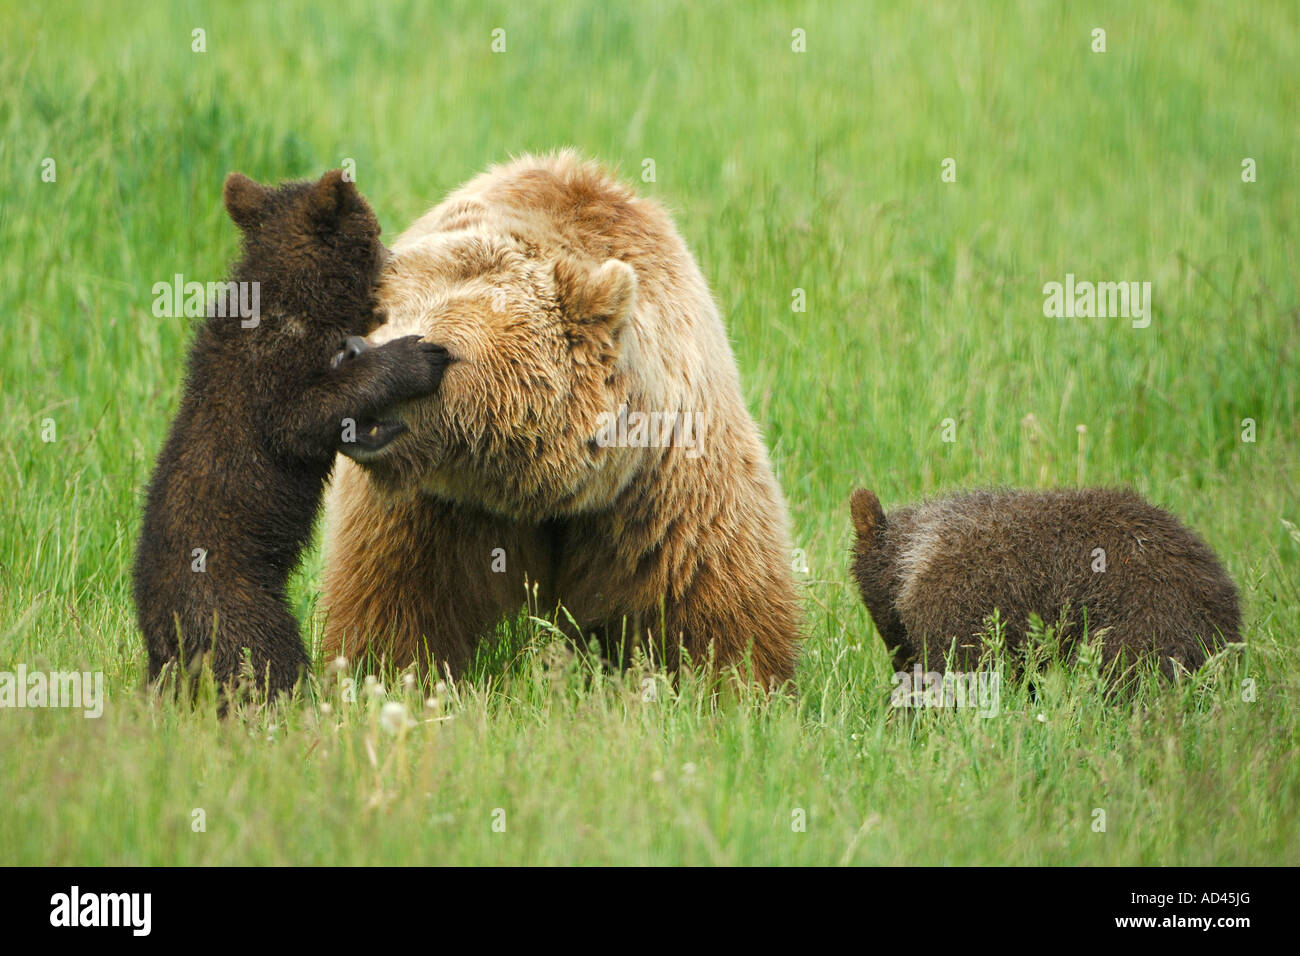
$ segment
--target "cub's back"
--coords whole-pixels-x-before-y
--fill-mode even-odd
[[[967,636],[982,631],[985,617],[996,607],[1015,638],[1032,612],[1051,624],[1068,605],[1077,623],[1079,610],[1086,608],[1090,630],[1118,627],[1117,638],[1144,643],[1164,632],[1182,642],[1195,634],[1209,638],[1216,630],[1234,638],[1239,624],[1235,590],[1208,545],[1171,515],[1126,489],[1087,489],[1038,492],[980,491],[928,502],[902,514],[893,529],[898,545],[898,611],[911,637]]]

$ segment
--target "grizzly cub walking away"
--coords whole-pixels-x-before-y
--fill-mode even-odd
[[[870,614],[901,672],[918,663],[942,671],[945,656],[955,641],[954,665],[971,670],[979,661],[987,617],[998,609],[1008,649],[1023,648],[1029,614],[1037,614],[1046,625],[1061,622],[1062,648],[1070,653],[1085,630],[1099,641],[1107,664],[1122,654],[1125,668],[1146,655],[1157,655],[1161,672],[1172,677],[1178,664],[1192,671],[1205,662],[1208,652],[1238,638],[1240,615],[1236,589],[1208,545],[1175,518],[1126,489],[1090,489],[1035,492],[987,490],[966,493],[884,513],[875,494],[862,488],[852,494],[851,513],[857,536],[851,569]]]
[[[290,691],[310,662],[285,597],[286,581],[305,546],[335,455],[357,420],[374,423],[354,442],[379,448],[403,429],[384,415],[391,405],[436,390],[446,364],[446,351],[411,335],[372,349],[360,338],[376,325],[372,290],[385,259],[378,221],[353,184],[333,170],[318,181],[265,187],[232,173],[223,186],[226,209],[242,231],[243,255],[226,290],[243,290],[242,302],[260,302],[260,313],[244,318],[233,308],[211,306],[190,350],[183,397],[150,483],[135,564],[134,594],[152,680],[172,661],[193,672],[209,651],[215,679],[224,685],[236,678],[246,649],[262,692]]]

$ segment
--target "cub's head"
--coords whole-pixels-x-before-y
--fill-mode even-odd
[[[887,520],[876,494],[861,487],[853,492],[850,501],[850,511],[856,537],[852,552],[851,574],[859,589],[862,598],[886,646],[893,651],[896,669],[904,669],[904,665],[910,658],[910,643],[896,606],[896,601],[901,583],[898,565],[898,545],[889,523],[906,524],[907,513],[896,512]]]
[[[259,283],[261,312],[272,320],[292,320],[312,330],[364,336],[375,326],[373,288],[388,252],[379,240],[380,226],[368,204],[341,170],[332,170],[317,181],[292,182],[273,187],[261,185],[238,173],[231,173],[224,183],[223,196],[228,215],[241,230],[243,253],[235,272],[238,281]]]
[[[884,534],[886,519],[878,498],[873,492],[865,488],[859,488],[851,494],[850,510],[855,537],[852,553],[851,571],[866,604],[875,616],[876,608],[892,602],[892,594],[888,594],[892,569],[889,565],[888,543]]]
[[[518,235],[468,231],[432,234],[398,250],[381,279],[380,300],[389,322],[374,336],[377,342],[415,333],[448,350],[450,362],[437,392],[396,410],[409,431],[381,450],[353,455],[380,485],[418,485],[435,494],[524,519],[578,511],[591,502],[608,501],[626,479],[631,460],[626,450],[598,445],[601,416],[627,401],[629,356],[635,351],[636,274],[629,264],[615,259],[593,260],[567,250],[542,250]]]
[[[859,488],[853,492],[850,502],[851,517],[857,537],[855,552],[866,553],[873,547],[877,533],[884,526],[885,517],[878,498],[873,492],[865,488]]]

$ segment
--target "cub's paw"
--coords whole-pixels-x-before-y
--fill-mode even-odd
[[[341,449],[343,454],[363,463],[375,460],[384,449],[409,429],[394,406],[437,391],[447,367],[452,361],[447,349],[436,344],[421,341],[420,336],[406,336],[377,347],[363,347],[361,354],[349,356],[347,347],[340,353],[339,362],[361,389],[355,407],[356,429],[353,437],[344,439]]]
[[[446,347],[421,340],[419,336],[408,336],[387,343],[377,349],[377,353],[384,353],[385,366],[394,387],[394,397],[400,399],[412,398],[431,393],[437,390],[447,369],[452,360]]]

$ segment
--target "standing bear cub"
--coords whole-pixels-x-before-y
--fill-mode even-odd
[[[390,441],[404,427],[384,416],[386,408],[435,390],[446,365],[446,350],[411,335],[370,350],[360,337],[374,328],[373,286],[385,256],[377,220],[353,184],[333,170],[317,182],[297,182],[270,189],[232,173],[224,185],[225,207],[242,232],[243,252],[232,279],[259,289],[260,314],[244,321],[231,309],[211,307],[190,349],[183,398],[150,483],[135,565],[134,595],[153,679],[172,661],[192,670],[209,651],[213,675],[223,685],[235,679],[246,651],[261,690],[290,691],[310,662],[285,599],[286,582],[306,543],[337,449],[357,421],[369,423],[355,438],[355,446],[375,449]]]
[[[380,284],[380,300],[391,319],[376,340],[414,333],[448,348],[452,361],[438,390],[402,408],[409,430],[381,449],[347,449],[327,504],[326,653],[385,657],[399,667],[417,659],[441,673],[461,674],[499,621],[516,616],[526,600],[543,614],[564,606],[557,620],[585,645],[594,638],[609,661],[627,663],[636,646],[672,670],[685,650],[696,665],[735,666],[744,678],[768,689],[792,680],[800,631],[785,504],[757,426],[747,410],[726,330],[700,270],[667,214],[593,164],[567,151],[496,166],[450,195],[399,238]]]
[[[1062,644],[1068,651],[1082,635],[1085,620],[1089,638],[1098,637],[1106,663],[1124,655],[1123,667],[1152,654],[1166,676],[1173,676],[1176,664],[1193,671],[1204,662],[1209,651],[1237,638],[1241,622],[1236,589],[1209,547],[1175,518],[1128,490],[976,491],[893,511],[886,517],[875,494],[862,488],[852,494],[851,513],[857,536],[851,573],[899,672],[917,663],[942,671],[946,654],[955,642],[955,665],[968,670],[978,664],[987,618],[996,608],[1005,627],[1006,645],[1013,650],[1024,647],[1029,614],[1036,614],[1048,625],[1063,621]]]

